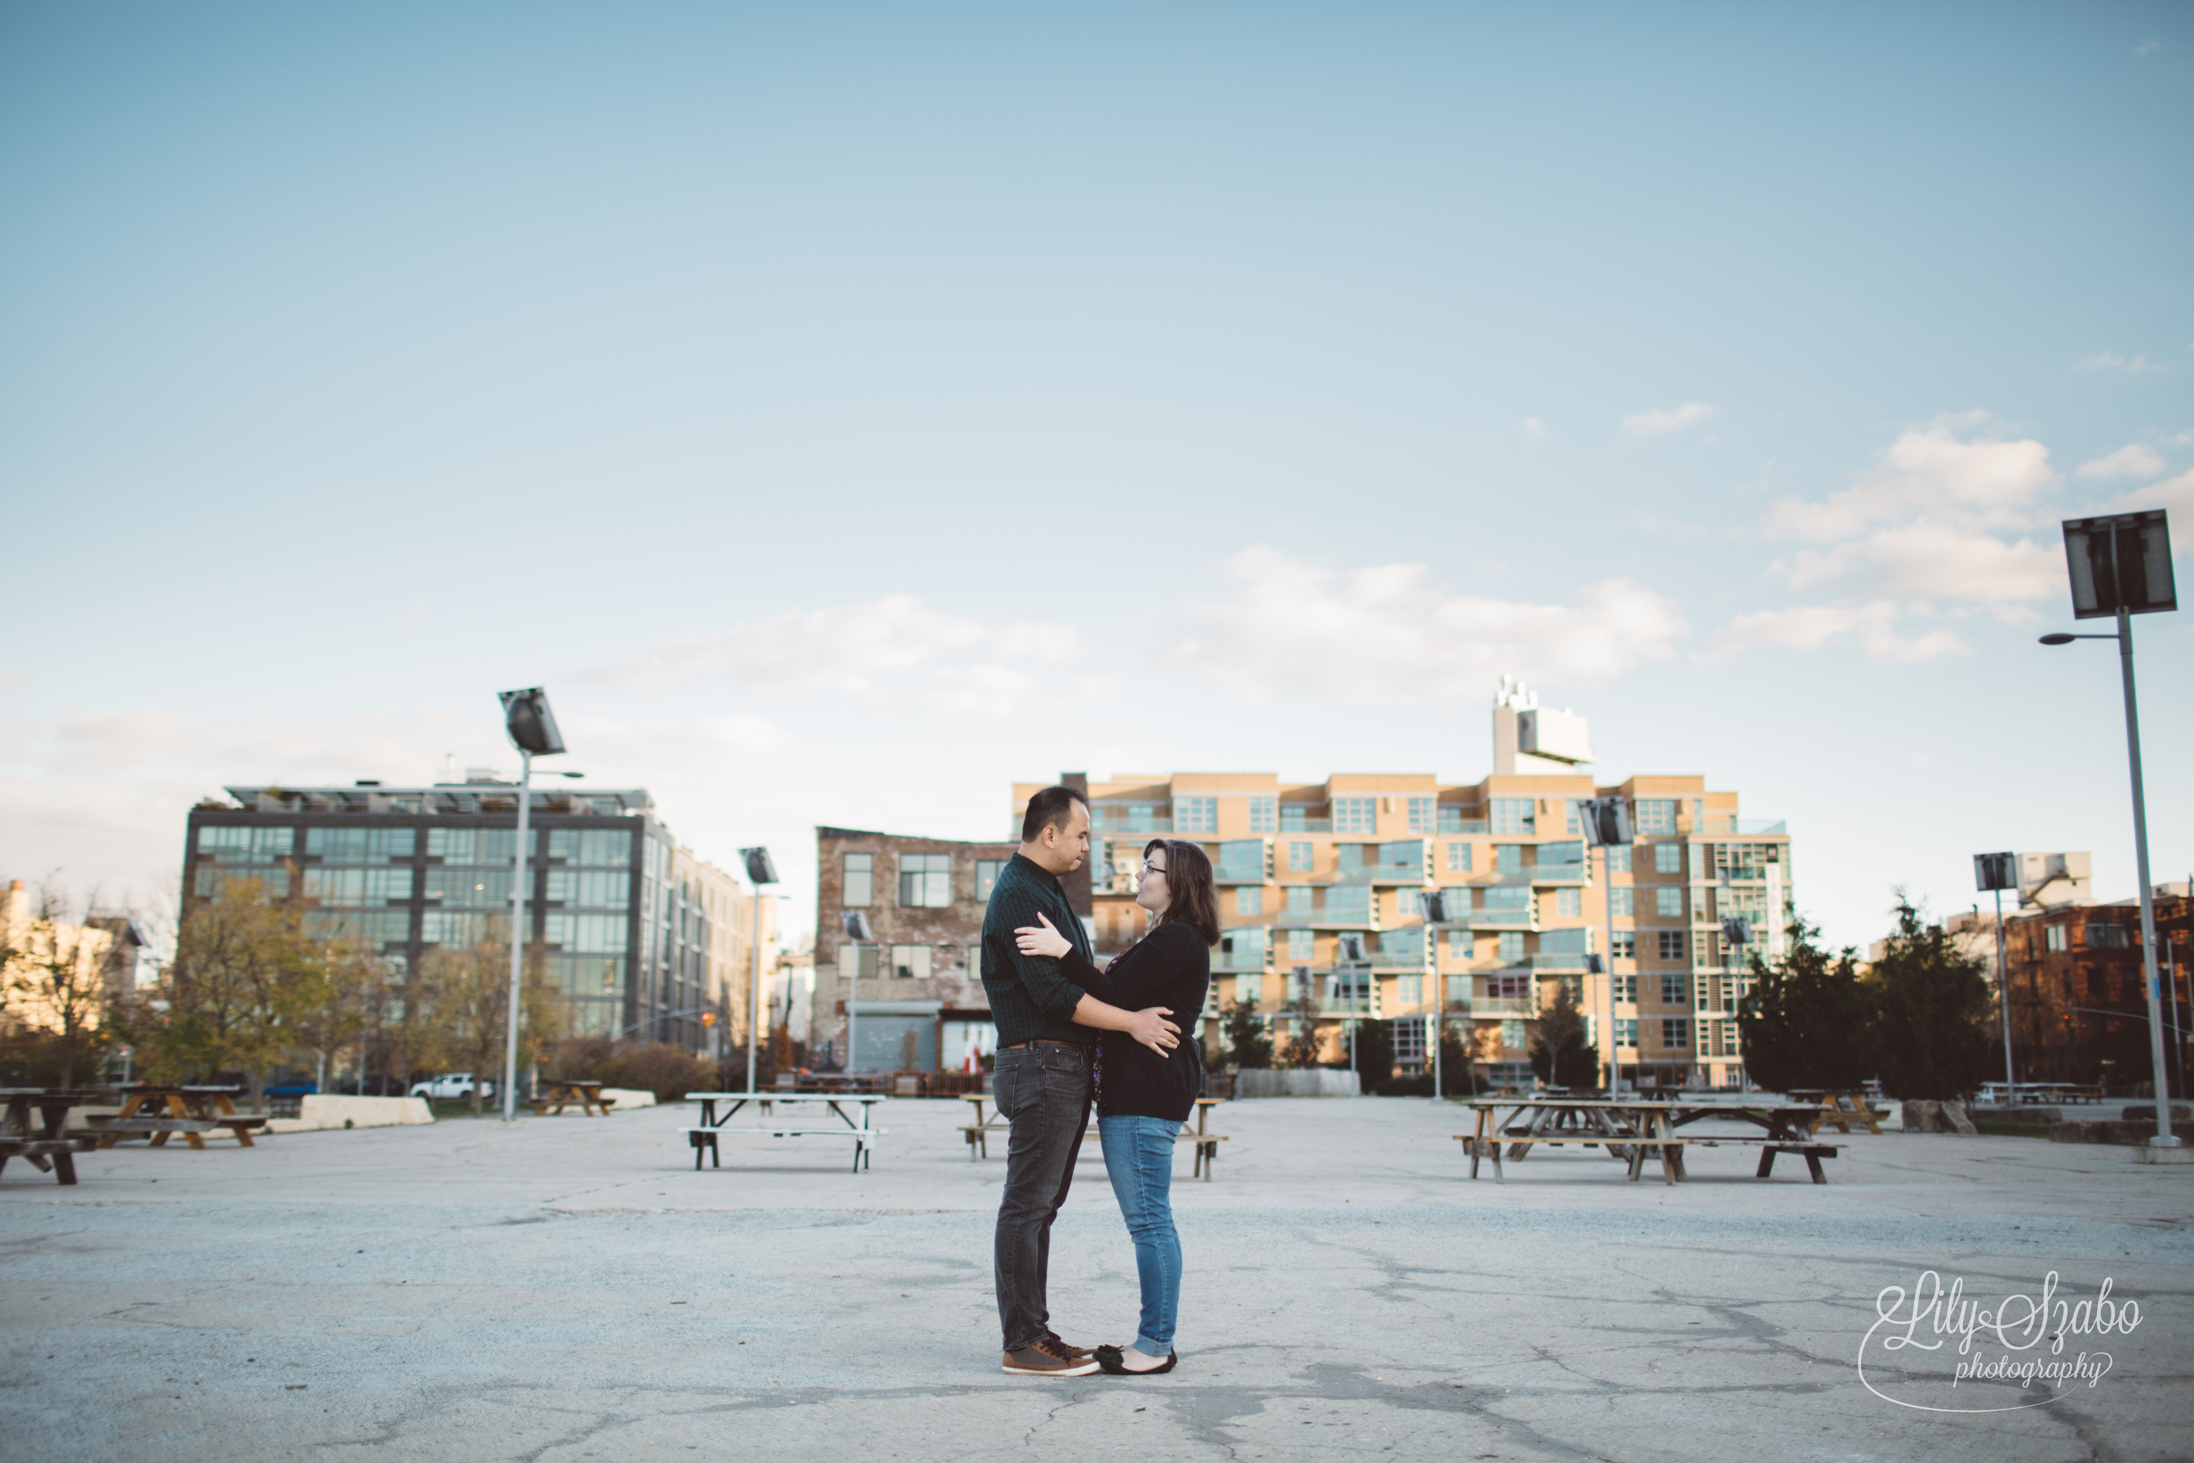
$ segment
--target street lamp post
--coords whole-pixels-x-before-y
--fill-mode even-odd
[[[1441,1049],[1444,1038],[1446,998],[1446,977],[1439,966],[1438,932],[1452,922],[1446,907],[1447,891],[1435,890],[1423,895],[1426,934],[1430,945],[1430,962],[1434,986],[1432,1039],[1434,1077],[1433,1102],[1438,1103],[1444,1096]],[[1467,892],[1456,896],[1468,900]]]
[[[2049,634],[2040,638],[2043,645],[2064,645],[2076,639],[2116,639],[2119,647],[2128,747],[2146,994],[2148,1008],[2157,1130],[2148,1147],[2173,1150],[2183,1144],[2171,1131],[2168,1068],[2165,1060],[2152,887],[2148,856],[2130,615],[2176,610],[2167,519],[2162,509],[2137,513],[2064,521],[2063,529],[2076,619],[2116,618],[2116,635]]]
[[[1741,916],[1729,916],[1721,920],[1724,950],[1722,999],[1717,1004],[1717,1015],[1734,1009],[1736,975],[1729,952],[1734,952],[1736,966],[1742,966],[1745,949],[1752,941],[1752,931],[1748,920]],[[1725,891],[1731,886],[1724,884]]]
[[[1614,1010],[1614,909],[1612,875],[1612,850],[1618,846],[1628,847],[1634,840],[1628,801],[1617,795],[1586,800],[1579,804],[1580,823],[1588,845],[1603,848],[1604,895],[1608,940],[1604,977],[1608,1074],[1607,1091],[1612,1097],[1619,1079]]]
[[[2006,1078],[2006,1103],[2017,1104],[2016,1081],[2013,1059],[2008,977],[2002,916],[2002,891],[2018,888],[2017,855],[2011,852],[1974,855],[1977,889],[1983,892],[1993,892],[1995,901],[1995,939],[2000,1011]]]
[[[747,1061],[747,1092],[757,1092],[758,1031],[761,1015],[762,946],[760,913],[764,896],[763,886],[780,882],[767,848],[758,846],[741,850],[750,882],[754,886],[753,917],[750,932],[753,954]]]
[[[525,905],[528,852],[531,758],[565,752],[544,688],[535,688],[498,693],[505,714],[507,734],[521,753],[511,931],[511,958],[507,1021],[506,1065],[503,1095],[503,1122],[515,1122],[515,1090],[521,1009],[521,983],[525,933]]]
[[[1344,964],[1350,971],[1347,1016],[1348,1053],[1350,1070],[1357,1075],[1360,1085],[1361,1077],[1356,1065],[1357,1009],[1356,1005],[1359,969],[1369,969],[1363,935],[1356,933],[1343,933],[1338,938],[1338,952],[1340,957],[1336,964],[1336,974]]]

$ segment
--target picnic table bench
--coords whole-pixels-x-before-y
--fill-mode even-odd
[[[1825,1125],[1833,1124],[1842,1133],[1849,1134],[1853,1123],[1861,1124],[1871,1133],[1878,1135],[1882,1132],[1880,1121],[1889,1115],[1890,1109],[1874,1107],[1863,1092],[1819,1089],[1792,1089],[1787,1095],[1795,1102],[1816,1104],[1823,1109],[1812,1121],[1810,1131],[1816,1133]]]
[[[872,1125],[872,1109],[887,1098],[877,1095],[845,1093],[794,1093],[769,1091],[737,1093],[688,1093],[688,1097],[702,1103],[700,1124],[682,1129],[693,1149],[695,1169],[699,1172],[704,1148],[713,1167],[720,1167],[717,1137],[726,1132],[775,1137],[850,1137],[854,1143],[853,1168],[857,1173],[867,1167],[877,1138],[885,1131]],[[729,1120],[752,1103],[763,1121],[732,1126]],[[793,1108],[793,1114],[777,1121],[776,1108]],[[716,1114],[717,1103],[729,1103],[721,1119]],[[819,1106],[825,1113],[811,1113]]]
[[[1770,1177],[1775,1156],[1786,1153],[1804,1157],[1814,1183],[1827,1183],[1820,1160],[1836,1156],[1841,1147],[1811,1141],[1820,1105],[1796,1103],[1741,1104],[1540,1097],[1477,1101],[1465,1104],[1478,1114],[1474,1132],[1459,1135],[1475,1180],[1482,1159],[1492,1160],[1497,1183],[1504,1181],[1501,1149],[1505,1141],[1510,1162],[1520,1160],[1536,1145],[1598,1147],[1625,1164],[1631,1181],[1639,1180],[1647,1156],[1658,1156],[1665,1184],[1685,1180],[1684,1152],[1690,1146],[1761,1145],[1762,1153],[1755,1177]],[[1740,1119],[1765,1130],[1760,1134],[1678,1136],[1674,1129],[1710,1118]]]
[[[100,1150],[111,1149],[119,1139],[131,1136],[148,1137],[152,1147],[164,1147],[170,1137],[180,1133],[193,1150],[204,1150],[205,1134],[224,1128],[243,1147],[253,1147],[252,1131],[265,1127],[268,1120],[264,1115],[237,1115],[233,1099],[242,1089],[232,1086],[133,1084],[121,1088],[126,1098],[119,1113],[111,1117],[93,1115],[89,1120],[97,1127],[97,1143]]]
[[[0,1117],[0,1171],[10,1158],[23,1158],[40,1171],[53,1173],[59,1185],[70,1186],[77,1184],[73,1154],[90,1150],[95,1140],[85,1136],[71,1137],[63,1131],[70,1108],[104,1100],[104,1091],[77,1089],[12,1088],[0,1090],[6,1101],[4,1117]]]
[[[615,1100],[601,1097],[602,1082],[593,1080],[558,1080],[546,1084],[550,1090],[547,1096],[537,1096],[527,1100],[536,1115],[560,1115],[570,1104],[577,1103],[585,1115],[608,1115]]]

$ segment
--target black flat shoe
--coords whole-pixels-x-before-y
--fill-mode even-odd
[[[1123,1348],[1109,1345],[1102,1345],[1094,1349],[1093,1354],[1103,1372],[1110,1375],[1141,1376],[1157,1375],[1169,1372],[1175,1368],[1178,1359],[1177,1352],[1171,1350],[1163,1363],[1148,1369],[1132,1371],[1125,1367],[1123,1361]]]

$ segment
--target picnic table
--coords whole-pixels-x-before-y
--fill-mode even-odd
[[[1824,1109],[1813,1121],[1810,1129],[1816,1133],[1823,1125],[1834,1124],[1840,1132],[1850,1134],[1852,1123],[1859,1123],[1876,1136],[1882,1132],[1880,1121],[1889,1115],[1889,1109],[1873,1107],[1863,1092],[1820,1089],[1792,1089],[1787,1094],[1793,1101],[1817,1104]]]
[[[695,1170],[699,1171],[704,1148],[713,1167],[719,1167],[717,1138],[727,1132],[776,1137],[852,1137],[854,1144],[853,1168],[856,1173],[867,1167],[876,1140],[884,1132],[872,1124],[872,1109],[887,1099],[881,1095],[846,1093],[763,1092],[688,1093],[688,1097],[701,1103],[701,1123],[684,1129],[694,1152]],[[732,1126],[730,1120],[752,1103],[762,1121]],[[773,1122],[778,1108],[793,1108],[793,1115]],[[721,1118],[717,1116],[717,1104],[728,1104]]]
[[[10,1158],[21,1157],[41,1171],[54,1173],[58,1185],[73,1186],[78,1182],[73,1163],[74,1153],[91,1150],[97,1140],[87,1136],[70,1137],[64,1131],[69,1109],[105,1100],[105,1091],[80,1089],[9,1088],[0,1090],[6,1101],[4,1117],[0,1117],[0,1171]]]
[[[1811,1142],[1821,1105],[1782,1101],[1751,1103],[1577,1098],[1536,1096],[1467,1102],[1477,1116],[1474,1133],[1455,1135],[1464,1145],[1475,1180],[1481,1159],[1492,1159],[1497,1182],[1504,1181],[1501,1149],[1505,1141],[1509,1161],[1522,1160],[1534,1145],[1599,1147],[1626,1165],[1629,1179],[1637,1182],[1649,1155],[1660,1159],[1664,1184],[1685,1180],[1684,1149],[1691,1145],[1759,1144],[1763,1149],[1755,1177],[1770,1177],[1775,1156],[1786,1153],[1804,1157],[1814,1184],[1827,1183],[1820,1160],[1836,1156],[1840,1146]],[[1757,1135],[1678,1136],[1677,1128],[1715,1118],[1740,1120],[1764,1130]]]
[[[1193,1130],[1184,1124],[1175,1141],[1193,1143],[1192,1176],[1210,1180],[1219,1143],[1229,1140],[1227,1136],[1208,1131],[1208,1112],[1226,1099],[1196,1098],[1195,1123]],[[974,1122],[961,1127],[972,1161],[979,1155],[987,1159],[987,1139],[991,1136],[1004,1136],[1010,1125],[1002,1120],[985,1120],[984,1104],[992,1100],[988,1094],[961,1094],[961,1100],[972,1105]],[[1099,1135],[1093,1126],[1085,1134],[1085,1145]]]
[[[602,1082],[593,1080],[558,1080],[544,1084],[550,1089],[548,1096],[536,1096],[528,1101],[536,1115],[560,1115],[569,1104],[577,1103],[587,1115],[608,1115],[615,1100],[601,1097]]]
[[[126,1096],[120,1112],[113,1117],[93,1116],[89,1120],[98,1127],[98,1148],[110,1150],[119,1139],[130,1136],[148,1137],[152,1147],[164,1147],[170,1137],[180,1133],[194,1151],[205,1149],[204,1134],[226,1127],[241,1147],[254,1147],[251,1131],[265,1126],[268,1120],[264,1115],[238,1115],[232,1099],[243,1090],[237,1086],[130,1084],[121,1089]]]

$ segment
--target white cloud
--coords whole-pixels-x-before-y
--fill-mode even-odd
[[[1647,409],[1625,415],[1621,420],[1625,432],[1634,437],[1643,437],[1663,435],[1702,423],[1716,414],[1716,408],[1706,403],[1692,402],[1673,409]]]
[[[1058,664],[1080,657],[1080,639],[1072,627],[1038,622],[991,623],[930,608],[915,596],[900,594],[869,602],[804,612],[787,612],[717,631],[675,638],[588,677],[628,688],[645,688],[715,678],[730,678],[756,690],[785,693],[825,691],[861,693],[947,670],[938,663],[964,653]],[[994,691],[1004,682],[971,668],[949,672],[943,685],[946,700],[964,699],[976,681],[987,681]]]
[[[1414,704],[1443,699],[1479,697],[1506,670],[1546,680],[1603,680],[1669,656],[1687,628],[1677,603],[1625,579],[1585,587],[1574,605],[1526,603],[1446,591],[1428,584],[1423,564],[1389,564],[1344,572],[1300,562],[1270,547],[1244,549],[1225,564],[1226,595],[1192,610],[1200,629],[1167,648],[1162,659],[1175,670],[1227,686],[1251,698],[1336,693],[1371,703]]]
[[[1532,440],[1544,440],[1549,434],[1549,430],[1541,420],[1533,416],[1525,416],[1516,424],[1519,431]]]
[[[1818,605],[1766,611],[1737,617],[1716,633],[1712,648],[1718,657],[1758,650],[1816,650],[1843,643],[1856,643],[1877,664],[1909,664],[1963,652],[1964,648],[1953,633],[1940,629],[1913,636],[1900,635],[1896,626],[1902,612],[1894,602],[1882,600],[1859,605]]]
[[[2180,532],[2176,542],[2181,552],[2194,550],[2194,538],[2188,531],[2194,528],[2194,469],[2162,482],[2149,484],[2129,491],[2113,503],[2112,508],[2121,511],[2161,507],[2171,512],[2174,525]]]
[[[2104,351],[2084,359],[2075,366],[2076,371],[2087,373],[2112,372],[2135,375],[2172,370],[2172,364],[2151,362],[2144,355],[2122,356],[2112,352]]]
[[[2129,477],[2154,477],[2167,470],[2167,462],[2155,451],[2145,444],[2131,444],[2081,464],[2076,470],[2077,476],[2107,479]]]
[[[2046,446],[2035,440],[1962,439],[1956,429],[1982,424],[1986,414],[1972,413],[1903,432],[1859,483],[1818,503],[1787,497],[1770,506],[1762,525],[1770,535],[1824,542],[1848,538],[1877,524],[1907,521],[1931,515],[1955,518],[1970,526],[2015,527],[2026,524],[2033,500],[2057,481]]]

